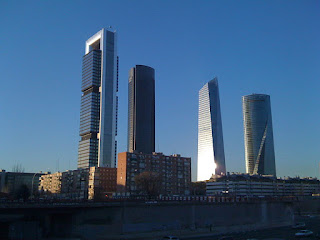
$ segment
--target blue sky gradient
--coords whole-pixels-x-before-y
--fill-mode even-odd
[[[127,142],[127,86],[129,69],[137,64],[149,65],[156,70],[156,150],[168,154],[177,153],[191,157],[195,164],[197,153],[198,90],[216,75],[219,81],[227,171],[245,172],[245,168],[241,96],[253,93],[263,93],[271,96],[277,172],[279,176],[319,176],[320,136],[319,114],[320,38],[320,2],[315,0],[297,1],[293,0],[249,1],[229,1],[33,1],[0,1],[0,66],[2,86],[0,90],[0,123],[2,130],[0,141],[0,168],[10,170],[15,163],[21,163],[27,171],[62,171],[76,168],[79,133],[81,68],[86,40],[102,28],[111,25],[118,33],[118,52],[120,59],[119,86],[119,127],[118,144],[119,152],[125,151]]]

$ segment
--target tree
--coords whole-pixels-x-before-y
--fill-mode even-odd
[[[17,190],[16,190],[15,194],[15,198],[18,199],[23,199],[25,201],[28,199],[30,195],[30,191],[26,184],[22,184],[22,186],[21,184]]]
[[[191,185],[190,193],[193,195],[206,195],[206,182],[200,181],[198,182],[192,182]]]
[[[159,174],[154,172],[150,172],[146,171],[147,172],[143,172],[138,175],[135,176],[135,181],[138,192],[139,191],[145,194],[150,198],[159,195],[160,191],[160,189],[161,179]]]

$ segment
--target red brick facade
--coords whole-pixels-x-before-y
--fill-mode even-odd
[[[182,157],[178,154],[167,156],[160,153],[147,154],[123,152],[118,154],[117,187],[117,192],[133,195],[138,194],[138,191],[135,182],[135,176],[136,176],[143,172],[150,172],[157,173],[160,179],[159,186],[160,186],[159,190],[160,194],[169,196],[176,195],[189,195],[191,179],[191,158]]]

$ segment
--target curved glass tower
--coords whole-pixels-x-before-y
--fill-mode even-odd
[[[86,168],[94,166],[103,167],[116,167],[116,160],[117,144],[115,140],[117,125],[117,110],[118,100],[116,94],[118,90],[118,60],[116,48],[116,33],[110,30],[102,29],[86,41],[85,55],[83,56],[82,77],[82,84],[81,88],[82,94],[81,101],[80,124],[80,135],[81,139],[79,143],[78,156],[78,168]]]
[[[136,65],[135,67],[131,68],[129,74],[128,97],[128,152],[135,152],[150,153],[155,152],[155,73],[154,69],[148,66],[140,65]]]
[[[251,95],[243,96],[242,99],[243,108],[244,130],[245,151],[246,167],[246,172],[250,174],[254,174],[271,175],[276,176],[275,159],[274,147],[273,132],[271,110],[270,99],[270,95],[260,94],[253,94]]]
[[[226,173],[225,160],[221,115],[218,82],[217,78],[214,79],[205,84],[199,92],[199,104],[198,127],[198,148],[197,171],[197,180],[200,181],[209,180],[214,173],[220,175]]]

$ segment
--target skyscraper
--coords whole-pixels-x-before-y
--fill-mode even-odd
[[[86,41],[85,54],[83,57],[82,76],[82,85],[81,89],[82,93],[81,102],[80,125],[80,135],[81,139],[79,143],[78,158],[78,168],[86,168],[94,166],[103,167],[116,167],[117,143],[114,138],[117,134],[117,113],[118,99],[116,95],[118,88],[118,61],[116,43],[116,33],[110,30],[102,29]]]
[[[270,99],[270,95],[260,94],[253,94],[242,97],[243,108],[244,130],[245,151],[246,167],[246,172],[250,174],[276,175],[275,160],[274,147],[273,132],[271,110]]]
[[[129,75],[128,98],[128,152],[132,152],[135,151],[145,153],[150,153],[155,152],[155,72],[153,68],[147,66],[141,65],[137,65],[129,70]]]
[[[214,174],[226,174],[225,159],[221,115],[219,94],[218,81],[216,77],[214,79],[205,84],[199,92],[199,104],[198,127],[198,139],[197,180],[199,181],[208,180]]]

